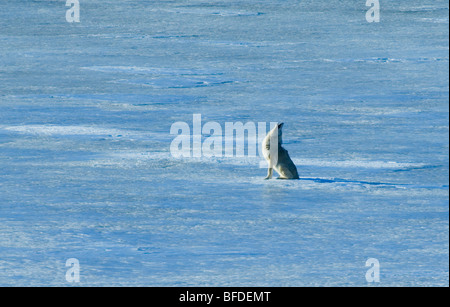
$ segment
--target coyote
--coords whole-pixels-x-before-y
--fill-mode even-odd
[[[289,156],[288,151],[281,146],[282,142],[282,128],[285,123],[279,123],[271,130],[263,140],[262,149],[263,155],[268,162],[268,173],[266,179],[272,179],[273,169],[281,176],[277,179],[300,179],[295,165]]]

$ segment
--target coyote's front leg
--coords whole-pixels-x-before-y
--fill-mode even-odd
[[[271,179],[273,174],[273,168],[271,167],[268,168],[268,173],[266,178],[264,179],[266,180]]]

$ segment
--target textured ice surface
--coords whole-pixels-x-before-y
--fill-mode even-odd
[[[381,1],[381,23],[367,23],[365,1],[356,1],[145,1],[81,0],[81,23],[67,24],[65,1],[15,1],[0,1],[0,286],[67,286],[65,260],[77,257],[81,267],[81,286],[367,286],[365,260],[377,257],[381,266],[381,286],[449,286],[448,131],[448,1]],[[285,122],[284,142],[302,177],[298,181],[264,180],[266,170],[259,168],[259,157],[173,158],[169,151],[171,125],[179,120],[192,124],[192,114],[201,113],[203,122],[216,121],[224,127],[225,122]]]

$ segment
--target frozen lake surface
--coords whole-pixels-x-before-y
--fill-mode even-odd
[[[381,22],[367,23],[365,0],[357,1],[197,1],[80,0],[80,23],[67,23],[65,1],[0,1],[0,286],[71,286],[65,279],[67,258],[80,260],[80,286],[367,286],[365,260],[376,257],[380,263],[380,286],[449,286],[449,115],[448,0],[381,1]],[[193,114],[201,114],[204,123],[212,120],[224,126],[225,122],[285,122],[283,140],[300,173],[300,181],[263,180],[267,171],[259,167],[259,157],[174,158],[170,153],[170,125],[181,120],[192,125]]]

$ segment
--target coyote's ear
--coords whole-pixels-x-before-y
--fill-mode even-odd
[[[278,129],[281,129],[283,127],[284,123],[279,123],[278,125]]]

